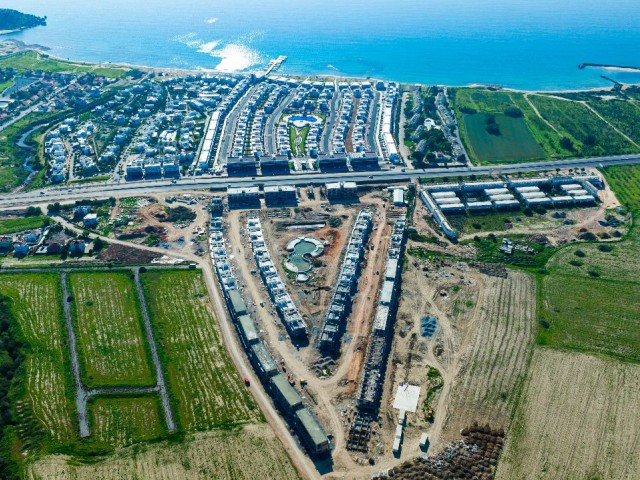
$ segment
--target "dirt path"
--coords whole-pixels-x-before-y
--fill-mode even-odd
[[[265,418],[286,450],[292,462],[303,479],[318,479],[320,475],[309,457],[304,454],[291,434],[288,426],[275,409],[270,398],[266,393],[254,373],[239,342],[234,329],[229,319],[227,310],[216,282],[212,264],[209,260],[198,259],[196,261],[202,269],[205,282],[214,310],[215,315],[217,319],[223,342],[231,359],[240,375],[249,378],[252,386],[250,390],[254,399],[265,416]],[[231,246],[228,252],[234,256],[238,254],[238,245],[243,245],[237,236],[235,241],[230,233],[231,229],[225,229],[225,235]]]
[[[304,360],[305,350],[313,347],[300,350],[295,349],[291,343],[286,341],[275,341],[285,330],[278,319],[276,313],[268,299],[266,291],[259,278],[251,274],[249,265],[254,265],[247,239],[243,237],[242,233],[245,222],[240,218],[242,214],[237,212],[231,212],[225,227],[225,234],[230,246],[228,252],[235,257],[232,261],[237,278],[251,314],[258,322],[259,326],[266,332],[265,342],[274,353],[277,359],[281,359],[286,369],[286,374],[291,374],[298,379],[303,378],[307,381],[307,385],[302,393],[303,397],[307,397],[323,424],[333,436],[333,446],[334,458],[344,451],[346,443],[342,421],[332,403],[332,399],[335,393],[334,388],[335,378],[323,380],[310,371]],[[259,307],[261,300],[265,306]]]
[[[76,406],[78,413],[80,437],[88,437],[90,434],[87,411],[87,391],[83,384],[81,379],[77,348],[77,343],[72,321],[72,318],[67,281],[67,274],[64,270],[60,276],[60,280],[62,288],[63,306],[65,321],[67,332],[72,371],[76,392]]]
[[[366,351],[366,338],[368,337],[376,306],[376,300],[384,274],[384,265],[389,237],[390,227],[386,222],[386,209],[381,212],[378,210],[374,219],[374,231],[370,238],[368,245],[373,246],[374,250],[369,249],[366,268],[362,271],[357,296],[349,319],[347,328],[351,341],[341,356],[339,365],[331,378],[326,381],[329,385],[336,385],[345,378],[353,391],[357,386],[361,367]]]
[[[175,432],[177,429],[164,376],[164,372],[158,356],[157,347],[153,332],[148,309],[142,286],[140,279],[140,268],[135,268],[133,271],[139,302],[143,316],[143,321],[147,343],[150,349],[151,357],[155,369],[156,377],[156,385],[160,396],[168,432]]]
[[[590,105],[585,101],[576,102],[582,104],[598,117],[601,120],[620,135],[637,148],[640,149],[640,145],[634,141],[628,136],[621,131],[615,126],[607,120],[598,112]]]
[[[527,102],[539,118],[550,128],[554,131],[559,134],[559,132],[555,126],[554,126],[548,121],[543,117],[533,102],[529,99],[530,94],[525,92],[524,97]]]

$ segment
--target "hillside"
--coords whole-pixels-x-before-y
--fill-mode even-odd
[[[46,17],[40,17],[10,9],[0,9],[0,31],[4,31],[21,30],[31,28],[42,25],[42,26],[46,25]]]

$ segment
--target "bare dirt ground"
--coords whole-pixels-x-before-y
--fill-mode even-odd
[[[378,469],[388,468],[398,462],[390,453],[399,411],[392,409],[393,398],[400,382],[406,382],[423,387],[415,414],[409,412],[405,429],[401,458],[406,459],[421,453],[418,447],[420,435],[427,431],[430,441],[429,455],[435,453],[459,435],[460,430],[478,420],[479,424],[490,423],[500,428],[507,427],[518,384],[522,382],[533,343],[535,324],[535,283],[528,274],[510,271],[507,279],[486,276],[461,263],[451,264],[434,263],[412,259],[403,273],[402,298],[397,319],[395,338],[382,404],[383,427],[378,440],[380,447],[376,449]],[[436,413],[433,422],[427,422],[423,406],[427,393],[427,373],[429,367],[439,369],[445,384],[429,402]],[[420,337],[420,320],[425,314],[438,317],[438,329],[432,338]]]
[[[207,480],[211,479],[230,480],[254,480],[258,471],[264,479],[274,479],[293,480],[299,478],[293,466],[286,456],[284,449],[268,425],[251,425],[238,432],[211,432],[197,434],[189,437],[182,443],[173,443],[163,442],[146,446],[119,450],[113,455],[94,463],[84,464],[72,461],[69,457],[61,455],[52,455],[42,458],[28,467],[26,478],[30,480],[42,479],[71,480],[124,480],[128,479],[163,480],[175,479],[188,480]]]
[[[577,353],[562,352],[544,348],[536,348],[531,361],[530,371],[522,393],[522,401],[515,415],[512,427],[506,438],[505,450],[499,464],[496,478],[507,480],[518,478],[554,479],[603,479],[628,480],[640,478],[640,418],[636,412],[640,401],[640,366]]]
[[[208,196],[187,194],[176,196],[159,195],[152,197],[146,197],[139,199],[140,207],[126,210],[122,207],[120,199],[111,212],[111,220],[114,220],[125,211],[134,217],[128,226],[119,227],[111,234],[111,238],[119,238],[137,244],[147,243],[152,235],[158,238],[159,245],[173,255],[196,254],[200,256],[206,252],[206,226],[208,219],[207,207],[210,199]],[[166,221],[165,208],[174,208],[178,206],[186,207],[196,214],[196,219],[190,222],[173,223]],[[168,198],[173,201],[169,202]]]

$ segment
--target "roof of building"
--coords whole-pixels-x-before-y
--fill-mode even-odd
[[[305,430],[309,435],[312,441],[316,445],[322,445],[327,443],[328,441],[326,434],[316,419],[307,408],[303,408],[294,413]]]

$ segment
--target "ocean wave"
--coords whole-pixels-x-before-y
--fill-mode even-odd
[[[211,54],[216,48],[220,43],[220,41],[211,41],[209,42],[199,42],[197,50],[198,52],[203,53]]]
[[[241,44],[235,44],[231,43],[226,45],[219,49],[211,51],[209,54],[213,57],[222,59],[215,68],[215,70],[228,73],[244,71],[262,62],[259,52]]]
[[[219,19],[218,17],[212,17],[206,20],[207,25],[208,24],[212,24],[216,23]]]
[[[229,73],[244,71],[264,62],[259,52],[247,46],[245,41],[238,41],[222,45],[220,40],[205,41],[200,38],[194,33],[188,33],[188,34],[177,36],[171,39],[212,57],[220,59],[220,62],[213,68],[217,71]],[[247,35],[247,40],[251,40],[261,33],[254,32]]]

